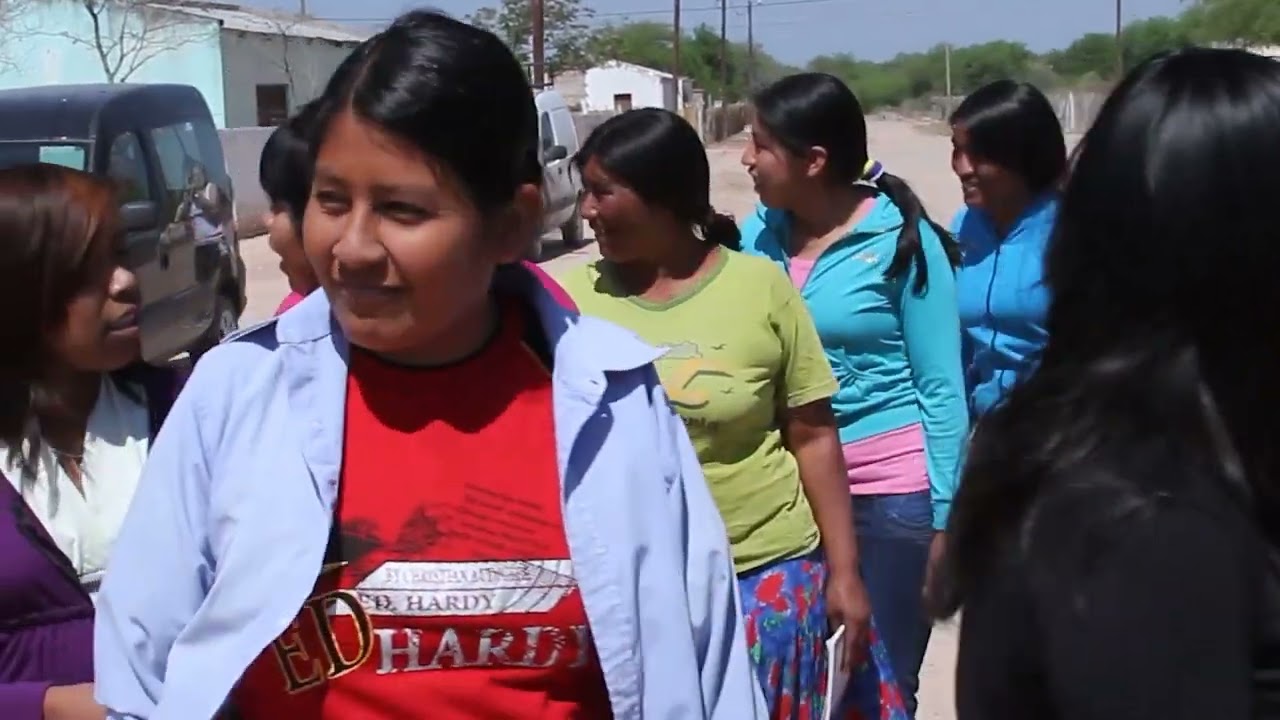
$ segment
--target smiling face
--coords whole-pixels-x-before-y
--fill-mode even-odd
[[[807,158],[798,157],[781,144],[754,116],[748,140],[741,157],[741,162],[747,169],[752,179],[754,188],[765,205],[776,208],[791,208],[791,199],[806,192],[805,188],[821,174],[823,157]]]
[[[89,242],[84,261],[84,283],[67,304],[63,321],[50,334],[50,351],[55,362],[63,368],[78,372],[112,372],[139,360],[141,352],[138,318],[140,295],[136,276],[122,265],[122,235],[113,232],[99,234]]]
[[[496,265],[518,261],[538,219],[539,198],[537,185],[522,186],[511,208],[482,213],[467,195],[455,174],[408,143],[347,111],[334,117],[318,150],[312,195],[304,220],[303,244],[307,258],[331,302],[335,316],[352,343],[379,354],[413,364],[433,364],[453,360],[474,350],[473,338],[487,335],[488,297]]]
[[[647,257],[649,249],[644,247],[645,239],[653,236],[654,215],[636,192],[610,175],[593,156],[582,168],[583,189],[581,214],[593,230],[602,256],[615,263],[631,262]]]
[[[952,128],[952,169],[959,180],[966,205],[991,212],[1017,203],[1028,194],[1026,183],[1015,173],[983,157],[974,151],[968,132],[964,127],[957,125]]]

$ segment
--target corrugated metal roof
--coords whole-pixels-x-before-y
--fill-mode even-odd
[[[223,3],[205,2],[155,2],[150,4],[158,7],[220,22],[225,30],[270,35],[286,35],[290,37],[318,39],[342,43],[360,43],[372,36],[375,31],[355,26],[347,26],[303,16],[247,8]]]

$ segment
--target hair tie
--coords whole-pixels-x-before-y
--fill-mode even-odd
[[[858,183],[875,185],[881,177],[886,173],[883,164],[878,161],[869,158],[864,166],[863,172]]]

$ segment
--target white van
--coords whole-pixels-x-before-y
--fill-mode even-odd
[[[544,235],[559,229],[566,247],[579,248],[584,243],[584,231],[578,203],[581,187],[581,177],[571,161],[581,146],[572,115],[563,97],[555,90],[542,90],[534,98],[539,117],[541,156],[544,169]],[[534,259],[540,256],[542,241],[541,237],[530,252]]]

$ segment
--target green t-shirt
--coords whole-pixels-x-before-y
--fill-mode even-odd
[[[731,540],[738,573],[772,562],[802,555],[819,546],[819,532],[802,488],[796,458],[783,446],[781,411],[833,396],[837,386],[807,308],[787,277],[769,260],[720,249],[715,264],[693,288],[668,302],[654,303],[623,294],[614,283],[604,260],[568,269],[559,279],[584,314],[600,317],[632,330],[647,342],[668,351],[655,363],[671,404],[683,418]]]

